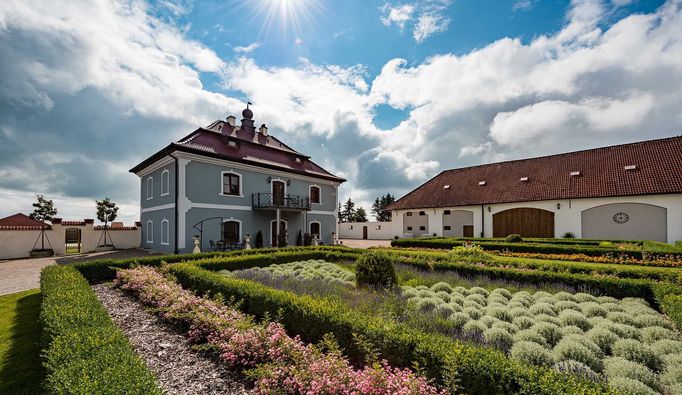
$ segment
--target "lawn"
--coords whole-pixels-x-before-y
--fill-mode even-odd
[[[41,330],[39,322],[40,302],[40,290],[36,289],[7,295],[0,296],[0,393],[7,394],[41,394],[41,382],[43,378],[43,371],[40,358],[40,338]]]

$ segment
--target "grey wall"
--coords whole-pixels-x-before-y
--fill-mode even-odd
[[[585,210],[581,214],[582,238],[609,239],[648,240],[667,242],[667,208],[646,204],[636,203],[617,203],[599,206]],[[630,219],[625,223],[616,223],[613,218],[616,213],[625,213]]]
[[[463,237],[463,226],[468,225],[473,225],[474,221],[474,215],[472,211],[464,210],[451,210],[449,215],[443,214],[443,235],[453,237]],[[449,230],[445,230],[445,226],[449,226],[452,228]]]
[[[419,211],[409,211],[413,214],[410,217],[406,211],[403,215],[403,233],[412,233],[416,237],[420,236],[424,234],[430,234],[429,230],[428,215],[426,212],[417,210]],[[424,212],[424,215],[420,215],[420,212]],[[420,230],[420,227],[424,227],[424,230]]]
[[[141,246],[156,251],[160,251],[168,253],[174,253],[175,243],[175,225],[174,221],[175,217],[174,207],[169,209],[159,210],[148,212],[143,212],[141,216],[142,229],[141,236]],[[164,218],[169,221],[169,245],[161,245],[161,224]],[[153,243],[147,243],[147,236],[149,231],[147,221],[150,220],[153,222],[153,227],[152,231],[153,235]]]
[[[157,206],[174,203],[175,199],[175,163],[171,163],[141,178],[141,208],[145,208]],[[162,187],[162,172],[167,169],[169,173],[169,194],[161,197]],[[150,200],[147,199],[147,181],[150,176],[153,180],[153,198]]]

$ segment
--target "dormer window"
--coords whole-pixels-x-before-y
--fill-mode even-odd
[[[486,185],[486,181],[482,181],[484,180],[480,181],[479,181],[478,185],[480,186],[484,186]]]
[[[412,212],[408,212],[407,211],[406,216],[411,216],[414,214]]]
[[[296,157],[295,159],[296,163],[300,163],[298,164],[302,163],[302,161],[300,157]]]
[[[237,142],[233,140],[231,140],[228,142],[228,146],[233,147],[237,147]]]
[[[222,195],[233,196],[241,196],[241,175],[231,171],[226,172],[222,172]]]
[[[450,187],[450,185],[448,184],[446,185],[445,186],[444,184],[443,189],[449,189]]]
[[[527,177],[521,177],[520,180],[522,182],[527,182],[529,181],[529,177],[525,176]]]
[[[577,177],[581,176],[581,172],[579,171],[572,171],[571,173],[570,171],[570,176],[573,177]]]
[[[310,186],[309,189],[309,195],[310,203],[317,204],[321,204],[321,192],[320,187],[316,186]]]
[[[636,171],[638,170],[638,166],[636,165],[626,165],[628,166],[624,166],[624,170],[627,171]]]
[[[421,216],[425,216],[426,215],[424,211],[420,211],[419,214]]]

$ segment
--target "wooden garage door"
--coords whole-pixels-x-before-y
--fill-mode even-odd
[[[554,237],[554,213],[550,211],[533,208],[516,208],[500,212],[493,215],[493,237],[505,237],[510,234],[519,234],[524,237],[533,237],[550,238]]]

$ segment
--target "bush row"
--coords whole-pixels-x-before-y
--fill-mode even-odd
[[[682,271],[678,268],[654,267],[639,265],[632,265],[567,261],[551,261],[535,259],[528,259],[513,257],[504,257],[494,256],[484,262],[479,263],[489,266],[507,267],[512,266],[516,268],[555,272],[563,272],[576,274],[607,275],[621,278],[642,279],[682,283]],[[397,256],[422,259],[429,261],[457,261],[457,255],[447,252],[429,251],[414,249],[387,249],[386,251]]]
[[[89,281],[94,282],[109,280],[115,276],[116,269],[121,268],[125,269],[131,267],[131,265],[136,264],[147,266],[158,266],[162,263],[171,263],[197,261],[208,262],[212,259],[216,260],[233,258],[250,257],[252,262],[257,262],[274,253],[294,253],[304,251],[308,252],[312,251],[319,252],[321,256],[325,253],[337,253],[342,254],[354,253],[352,249],[343,247],[338,247],[321,246],[319,247],[295,247],[280,249],[271,248],[261,249],[240,250],[227,252],[212,252],[196,254],[158,255],[146,257],[115,260],[111,259],[103,259],[73,264]],[[326,259],[323,257],[319,258],[309,258],[312,259]],[[263,266],[259,264],[255,266]]]
[[[545,394],[570,393],[602,393],[610,391],[604,385],[583,381],[576,377],[512,361],[499,351],[463,344],[440,334],[430,334],[411,329],[393,321],[361,314],[329,300],[297,295],[290,292],[277,290],[250,281],[222,276],[193,265],[180,263],[169,268],[182,285],[201,293],[219,293],[226,297],[243,301],[238,305],[244,312],[259,318],[277,316],[288,331],[309,342],[319,342],[326,333],[332,333],[352,360],[361,361],[364,357],[363,348],[357,345],[356,337],[360,336],[374,346],[391,364],[404,367],[418,366],[439,384],[448,386],[452,390],[459,388],[468,393],[522,393]]]
[[[75,268],[62,266],[49,266],[41,273],[41,287],[42,299],[40,317],[43,330],[42,334],[44,365],[46,369],[46,389],[52,394],[130,394],[134,393],[161,394],[154,377],[147,369],[146,365],[134,352],[126,337],[112,321],[83,276]]]
[[[584,246],[580,245],[565,245],[542,243],[531,243],[527,242],[517,243],[507,243],[503,241],[492,241],[471,239],[486,250],[497,251],[524,252],[529,253],[564,254],[584,254],[590,256],[602,256],[607,255],[620,256],[624,256],[640,260],[647,259],[654,259],[659,257],[682,256],[680,253],[652,252],[631,249],[609,248],[588,245]],[[413,238],[409,239],[400,239],[391,241],[391,245],[395,247],[413,247],[447,249],[462,245],[462,240],[450,238]]]
[[[588,239],[555,238],[527,238],[527,237],[522,240],[531,243],[549,244],[572,245],[598,246],[604,241],[616,244],[626,243],[640,246],[644,245],[642,241],[621,240],[610,240]],[[465,237],[435,237],[434,239],[442,239],[457,240],[462,242],[466,241],[479,242],[484,242],[488,241],[493,242],[504,242],[506,238],[503,237],[499,238],[487,238]]]

